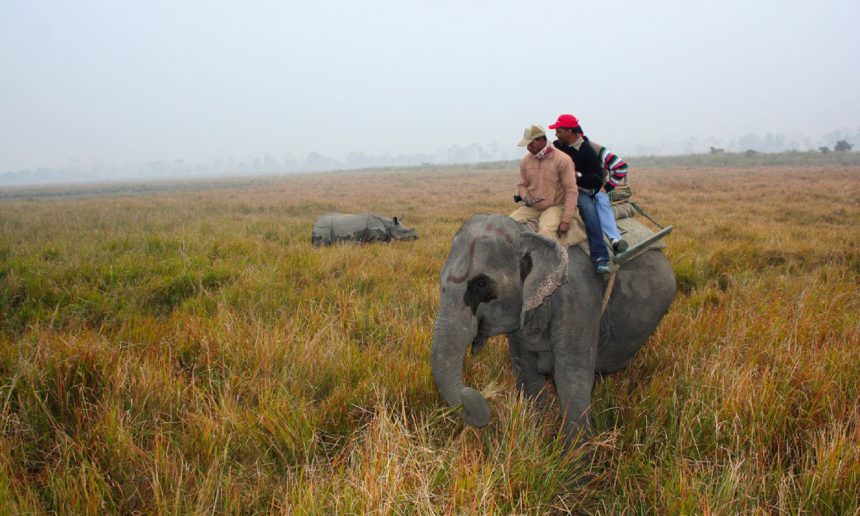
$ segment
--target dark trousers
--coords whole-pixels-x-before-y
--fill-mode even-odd
[[[589,191],[579,190],[577,204],[580,215],[585,225],[589,248],[592,261],[596,263],[609,261],[609,254],[604,241],[595,197],[593,197]]]

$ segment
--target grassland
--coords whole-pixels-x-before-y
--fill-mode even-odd
[[[785,166],[720,161],[656,163],[643,159],[632,175],[638,201],[656,220],[676,226],[666,249],[678,277],[679,295],[655,335],[626,371],[600,379],[594,391],[595,437],[588,456],[561,447],[557,409],[539,410],[516,395],[502,337],[466,363],[467,380],[489,397],[494,418],[484,430],[467,428],[445,408],[434,388],[429,369],[430,336],[438,300],[438,274],[456,229],[473,212],[510,212],[517,172],[512,164],[355,172],[120,189],[115,186],[3,191],[0,200],[0,513],[528,513],[762,513],[857,514],[860,498],[860,162],[851,155],[806,157]],[[315,216],[331,210],[399,215],[421,235],[417,242],[311,248],[310,231]]]

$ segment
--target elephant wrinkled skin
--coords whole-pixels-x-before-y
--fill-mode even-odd
[[[625,368],[654,331],[673,300],[675,293],[675,277],[668,260],[660,250],[649,250],[619,270],[609,303],[602,317],[600,312],[606,280],[595,273],[590,258],[577,246],[564,249],[554,241],[526,230],[509,218],[501,215],[476,215],[467,220],[454,237],[450,253],[442,269],[440,305],[435,322],[431,350],[431,367],[435,383],[445,401],[451,406],[463,405],[459,415],[468,424],[482,428],[489,422],[489,404],[478,391],[463,384],[463,363],[467,349],[477,352],[489,336],[508,334],[510,356],[519,389],[529,396],[540,396],[548,376],[554,376],[559,401],[564,417],[564,431],[571,441],[590,429],[591,392],[596,373],[612,372]]]

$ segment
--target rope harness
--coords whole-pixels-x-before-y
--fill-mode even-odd
[[[609,277],[608,284],[605,290],[602,303],[601,312],[601,318],[606,310],[614,285],[618,268],[612,270]]]
[[[631,205],[636,211],[642,215],[661,229],[664,229],[664,227],[651,217],[635,202],[629,201]]]

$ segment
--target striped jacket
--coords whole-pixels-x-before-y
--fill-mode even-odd
[[[628,166],[626,162],[618,156],[613,153],[606,147],[592,141],[588,141],[599,155],[600,161],[604,171],[607,175],[606,183],[609,185],[609,190],[613,189],[621,185],[626,185],[627,180]]]

